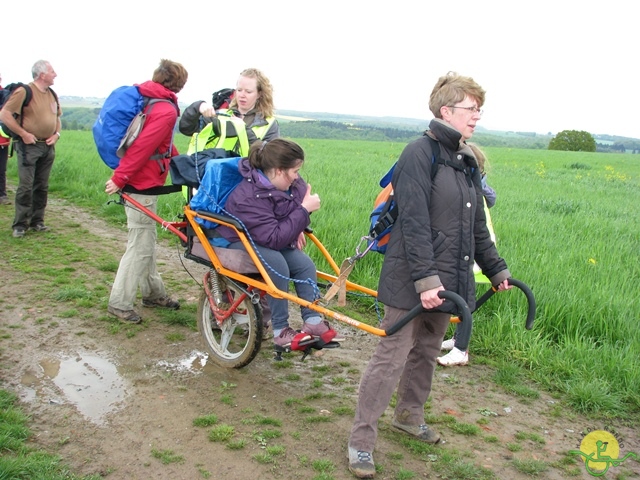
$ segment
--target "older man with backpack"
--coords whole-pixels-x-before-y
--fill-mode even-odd
[[[12,136],[17,154],[19,183],[15,200],[15,215],[12,227],[14,238],[22,238],[28,229],[38,232],[43,232],[49,230],[44,221],[45,208],[47,204],[49,176],[55,159],[55,146],[60,137],[60,117],[62,113],[57,96],[51,88],[57,75],[50,63],[44,60],[39,60],[32,67],[33,82],[27,84],[18,84],[0,111],[0,118],[4,131]]]

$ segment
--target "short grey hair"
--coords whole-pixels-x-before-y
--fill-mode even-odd
[[[48,61],[44,60],[39,60],[33,65],[32,70],[32,76],[34,80],[38,78],[40,74],[46,73],[50,64]]]

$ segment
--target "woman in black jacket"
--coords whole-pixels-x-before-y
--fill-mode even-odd
[[[426,310],[392,336],[382,337],[360,383],[358,404],[348,446],[349,468],[358,478],[372,478],[375,474],[373,451],[377,435],[377,421],[388,405],[394,390],[398,384],[397,402],[392,426],[428,443],[439,443],[440,435],[424,423],[424,405],[429,396],[437,357],[454,308],[453,304],[438,297],[439,292],[446,289],[461,295],[473,312],[475,305],[474,259],[494,285],[501,290],[510,288],[507,281],[510,275],[504,260],[500,258],[487,228],[483,205],[480,174],[475,157],[465,142],[473,135],[477,122],[481,117],[486,92],[472,79],[451,72],[438,80],[430,96],[430,110],[436,118],[432,120],[426,133],[440,143],[440,157],[437,173],[431,178],[432,150],[429,139],[423,137],[406,146],[399,159],[392,180],[399,214],[391,233],[378,286],[378,298],[385,306],[385,314],[380,328],[387,329],[419,303]]]

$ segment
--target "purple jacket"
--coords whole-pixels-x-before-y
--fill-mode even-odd
[[[310,215],[301,203],[306,193],[307,185],[303,179],[299,178],[293,183],[289,192],[284,192],[275,188],[263,173],[251,167],[247,158],[240,160],[239,171],[244,178],[228,197],[224,209],[242,221],[256,244],[265,247],[278,251],[287,248],[296,248],[296,242],[300,233],[310,224]],[[239,241],[238,237],[232,229],[221,225],[217,229],[221,236],[231,242]]]

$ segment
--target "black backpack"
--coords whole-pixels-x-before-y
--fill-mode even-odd
[[[229,88],[225,88],[212,93],[212,105],[215,110],[218,110],[224,108],[228,108],[235,94],[235,89]]]
[[[12,83],[4,87],[0,92],[0,108],[1,110],[10,96],[16,89],[21,87],[25,89],[26,95],[20,110],[20,114],[13,114],[16,121],[20,117],[19,123],[21,127],[23,121],[22,116],[22,112],[25,106],[28,106],[33,96],[33,95],[30,85],[19,82]],[[7,136],[13,139],[20,139],[19,135],[9,129],[4,123],[0,122],[0,127]],[[57,106],[58,111],[59,109],[59,101],[57,95],[53,89],[49,88],[55,99]]]

